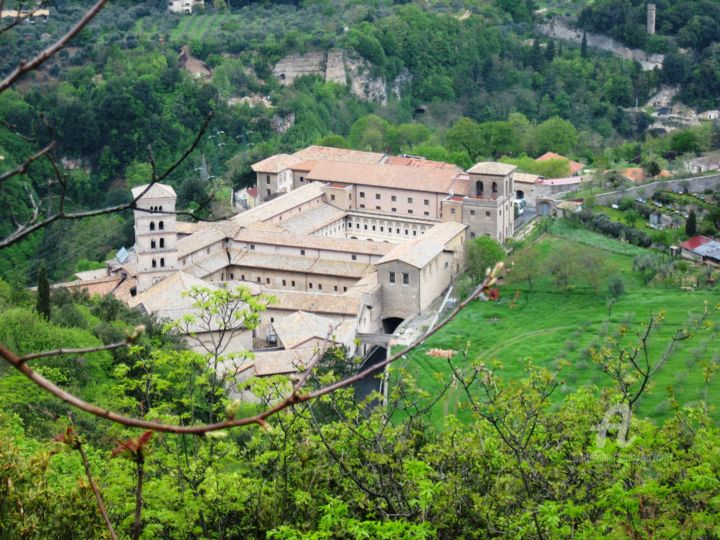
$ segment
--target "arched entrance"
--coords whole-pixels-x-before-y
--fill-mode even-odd
[[[393,334],[398,327],[404,320],[404,319],[397,317],[389,317],[382,320],[383,326],[383,332],[386,334]]]
[[[516,193],[516,199],[521,200],[523,200],[525,197],[524,191],[522,190],[517,190]]]

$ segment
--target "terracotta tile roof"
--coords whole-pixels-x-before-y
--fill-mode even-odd
[[[462,172],[462,169],[456,165],[448,163],[413,157],[403,156],[387,156],[383,162],[383,164],[387,165],[406,166],[411,167],[430,168],[451,169],[457,172]]]
[[[310,234],[327,225],[335,222],[343,218],[347,213],[332,205],[323,202],[318,205],[291,218],[282,222],[282,227],[288,231],[297,234]]]
[[[570,173],[574,175],[575,174],[584,168],[584,164],[574,161],[573,161],[566,157],[553,152],[547,152],[534,161],[560,160],[567,160],[569,163]]]
[[[287,154],[276,154],[252,165],[251,167],[254,172],[276,174],[285,170],[302,161],[298,158]]]
[[[143,196],[143,198],[155,198],[176,197],[176,194],[174,190],[170,185],[159,183],[155,183]],[[132,193],[134,199],[144,192],[148,184],[143,185],[132,188]]]
[[[183,257],[221,241],[226,237],[226,233],[217,225],[213,225],[202,229],[188,236],[178,239],[176,245],[179,258]]]
[[[376,164],[365,164],[338,162],[321,162],[305,177],[310,180],[329,182],[341,182],[362,185],[404,189],[424,192],[447,193],[451,191],[457,172],[453,169],[435,169]]]
[[[572,176],[574,177],[560,178],[552,178],[554,179],[543,178],[535,182],[539,185],[551,185],[549,186],[558,185],[571,185],[580,183],[584,181],[586,177],[578,176]]]
[[[323,275],[336,276],[359,279],[367,273],[372,270],[372,265],[350,261],[344,261],[298,256],[292,256],[286,255],[280,256],[276,254],[242,250],[231,250],[232,265],[251,268],[257,268]],[[227,266],[227,258],[224,265]]]
[[[414,267],[422,269],[436,257],[445,250],[448,243],[466,229],[467,225],[458,222],[448,221],[437,225],[425,232],[425,234],[418,239],[397,245],[393,250],[376,263],[377,265],[395,261],[399,261],[404,262]]]
[[[634,167],[632,168],[627,168],[620,171],[620,174],[626,178],[636,182],[641,181],[645,179],[645,174],[642,168],[638,167]]]
[[[279,339],[285,349],[294,349],[314,338],[325,339],[333,335],[336,325],[330,319],[315,314],[302,311],[298,311],[273,323],[273,328]]]
[[[246,361],[241,370],[244,371],[248,368],[253,376],[270,376],[294,373],[303,370],[314,358],[316,351],[312,348],[307,348],[303,349],[266,351],[260,351],[254,352],[254,359]]]
[[[688,250],[694,250],[706,243],[712,241],[712,239],[701,235],[697,235],[679,244],[681,248]]]
[[[307,236],[288,233],[277,233],[245,229],[241,229],[233,239],[241,242],[259,244],[289,246],[294,247],[374,255],[381,256],[386,254],[392,247],[389,243],[320,236]]]
[[[313,145],[293,153],[293,157],[298,158],[298,163],[304,161],[340,161],[358,163],[379,163],[385,155],[380,153],[328,147]]]
[[[283,290],[268,290],[263,291],[276,297],[276,301],[269,306],[269,310],[298,311],[303,311],[315,313],[321,313],[333,315],[346,315],[354,317],[357,315],[360,305],[360,301],[359,297],[347,295],[310,293],[306,292]]]
[[[512,173],[518,166],[499,162],[481,162],[476,164],[466,171],[469,173],[497,176],[505,176]]]
[[[229,220],[240,226],[246,226],[252,223],[269,220],[292,209],[322,197],[323,193],[323,188],[322,184],[310,183],[291,191],[272,200],[259,205],[247,211],[240,213]]]
[[[514,182],[527,183],[533,184],[542,179],[543,177],[536,174],[525,173],[519,172],[515,172],[513,176]]]

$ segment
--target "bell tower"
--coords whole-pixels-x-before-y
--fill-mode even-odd
[[[176,245],[177,237],[175,208],[177,195],[171,186],[157,183],[148,188],[147,184],[133,188],[132,193],[134,198],[141,196],[134,211],[135,245],[137,265],[137,292],[140,293],[177,270],[177,254]]]

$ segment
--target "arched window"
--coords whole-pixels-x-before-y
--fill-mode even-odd
[[[157,263],[156,259],[152,259],[152,268],[156,268],[157,267]]]
[[[155,222],[151,221],[150,224],[150,231],[154,231],[155,229]]]
[[[160,267],[164,267],[165,265],[165,263],[164,258],[161,258],[160,261]]]
[[[477,181],[476,184],[476,193],[479,197],[480,196],[482,195],[484,190],[484,186],[482,181]]]
[[[156,242],[153,238],[151,241],[151,249],[155,249],[156,247]]]
[[[492,193],[497,193],[498,189],[497,188],[497,184],[498,183],[494,182],[492,184]]]
[[[162,211],[162,206],[159,206],[158,209],[161,213]]]
[[[164,248],[165,247],[164,238],[160,238],[159,242],[159,246],[160,248]]]
[[[159,230],[164,230],[164,223],[163,221],[159,221],[158,226]]]

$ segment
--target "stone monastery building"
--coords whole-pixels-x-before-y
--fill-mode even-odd
[[[133,196],[141,196],[135,215],[135,248],[118,252],[118,256],[107,263],[107,269],[80,273],[77,281],[64,285],[110,294],[161,318],[176,320],[193,311],[191,299],[182,294],[194,286],[219,287],[245,285],[255,294],[268,293],[277,299],[263,314],[257,330],[237,333],[230,348],[262,350],[247,365],[247,376],[294,372],[308,357],[310,349],[332,332],[333,340],[355,351],[355,336],[393,332],[399,323],[426,310],[450,285],[463,268],[464,243],[471,238],[485,234],[502,242],[513,235],[514,166],[498,163],[479,163],[466,171],[450,164],[409,157],[313,146],[290,155],[278,154],[255,164],[259,205],[219,223],[190,223],[177,221],[175,213],[176,194],[168,184],[134,187]]]

